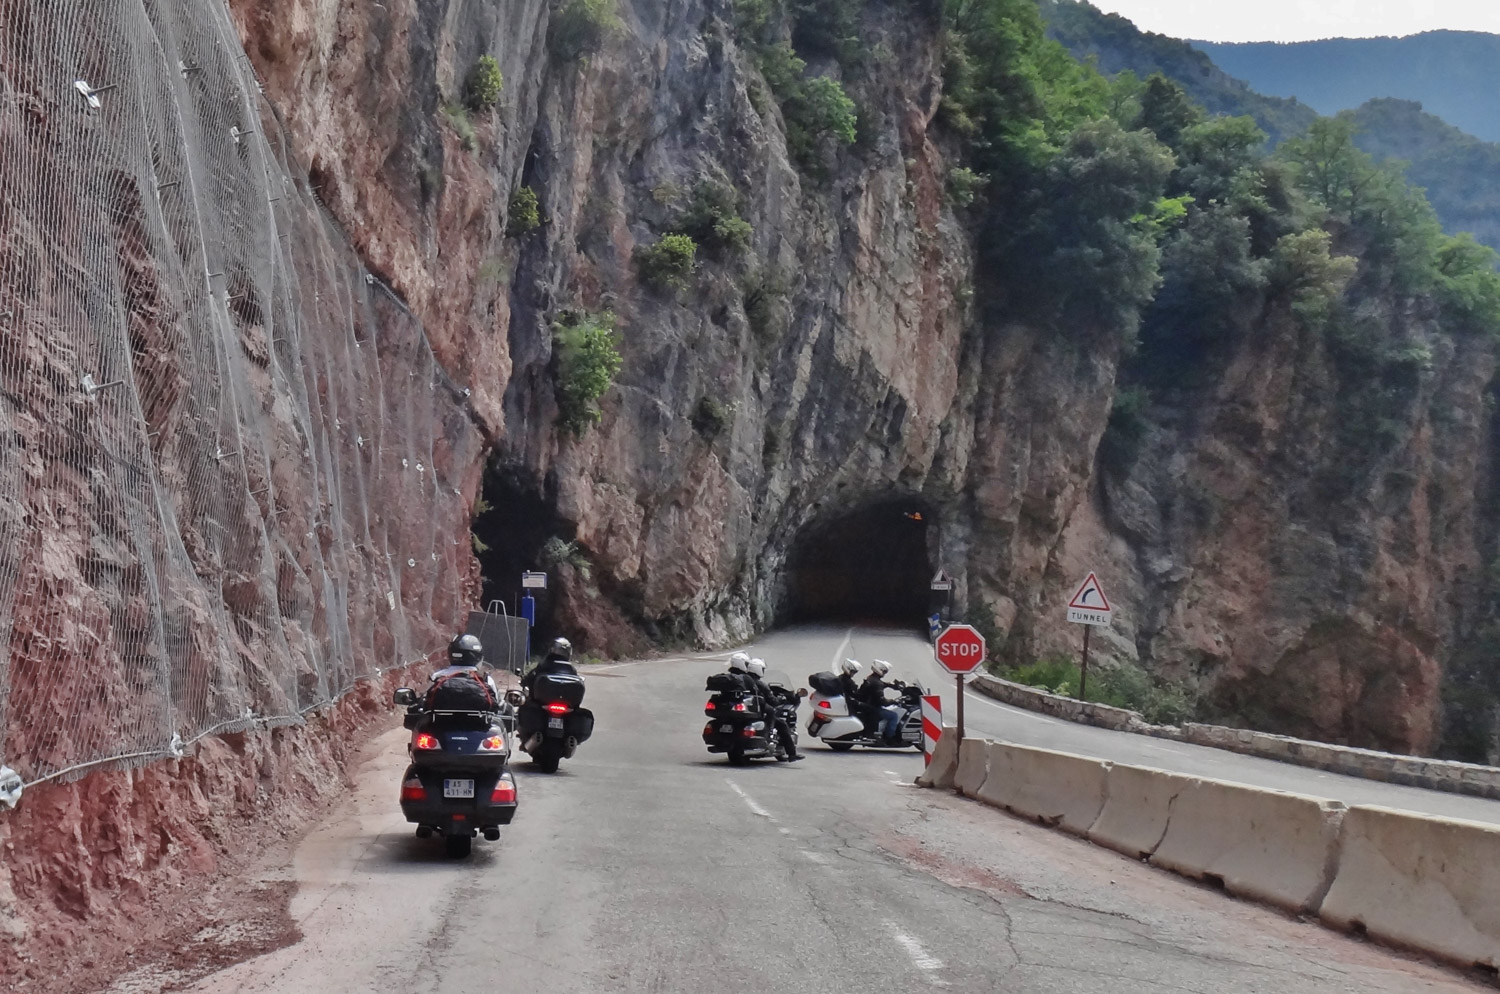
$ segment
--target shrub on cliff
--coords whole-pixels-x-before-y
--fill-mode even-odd
[[[536,230],[541,224],[539,201],[536,192],[529,186],[522,186],[513,193],[509,201],[507,221],[507,234],[513,237],[518,237]]]
[[[689,204],[673,226],[674,232],[689,236],[699,245],[715,249],[740,250],[746,248],[753,234],[753,227],[738,214],[739,207],[737,195],[730,187],[716,181],[705,179],[696,184]]]
[[[616,345],[615,316],[608,311],[594,314],[574,314],[554,325],[555,390],[559,409],[559,425],[572,435],[580,435],[603,417],[597,402],[613,383],[623,362]]]
[[[553,10],[548,36],[549,48],[555,56],[566,61],[572,61],[599,50],[607,38],[621,26],[615,0],[567,0]]]
[[[696,265],[697,246],[693,238],[685,234],[674,233],[662,236],[654,245],[636,248],[634,259],[641,278],[649,284],[661,289],[679,289],[684,288]]]
[[[763,45],[758,52],[758,62],[763,77],[782,107],[788,151],[796,163],[806,171],[816,174],[826,172],[826,156],[835,146],[853,144],[858,136],[858,115],[856,106],[839,81],[825,75],[805,78],[806,64],[786,42]]]
[[[497,60],[492,55],[482,55],[468,73],[465,85],[465,93],[468,106],[475,111],[482,111],[493,107],[498,100],[503,87],[503,77]]]

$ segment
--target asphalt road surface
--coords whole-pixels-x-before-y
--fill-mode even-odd
[[[200,993],[264,992],[488,994],[495,991],[548,992],[906,992],[935,988],[955,992],[1275,994],[1486,990],[1474,980],[1246,903],[962,798],[910,785],[923,763],[915,751],[832,752],[803,738],[805,762],[732,768],[701,746],[703,682],[719,660],[693,657],[588,669],[588,705],[597,713],[597,733],[557,775],[535,774],[520,757],[520,812],[497,844],[478,841],[466,861],[444,860],[439,843],[416,840],[395,805],[407,734],[398,727],[374,741],[349,800],[305,839],[285,873],[300,885],[291,910],[305,936],[299,943],[209,976],[190,989]],[[843,651],[844,630],[803,630],[769,637],[757,651],[801,681]],[[892,636],[854,634],[858,652],[882,651],[908,676],[926,676],[920,656],[901,655]],[[974,706],[975,728],[1023,725],[1003,712],[984,718]]]

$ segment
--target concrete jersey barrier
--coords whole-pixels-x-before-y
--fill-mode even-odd
[[[989,749],[989,741],[976,738],[965,738],[959,745],[959,758],[953,784],[954,788],[969,797],[976,798],[985,781],[988,773]]]
[[[1374,806],[1350,807],[1343,820],[1339,869],[1319,916],[1336,927],[1365,931],[1370,936],[1386,942],[1435,954],[1460,966],[1500,969],[1500,828],[1481,823],[1425,816]]]
[[[1172,798],[1166,832],[1149,862],[1196,879],[1218,879],[1230,893],[1264,902],[1297,914],[1317,910],[1330,887],[1336,866],[1338,832],[1346,806],[1337,801],[1207,779],[1193,779]]]
[[[1136,859],[1144,859],[1155,853],[1166,835],[1172,801],[1197,778],[1154,769],[1115,764],[1109,771],[1106,788],[1106,799],[1098,818],[1088,831],[1090,841]]]
[[[943,789],[953,788],[958,762],[958,740],[956,728],[950,725],[945,725],[934,749],[931,760],[922,774],[915,781],[918,786]]]
[[[1112,763],[1098,759],[993,741],[989,746],[988,774],[977,796],[979,800],[1078,835],[1086,835],[1098,817],[1105,801],[1105,783]]]

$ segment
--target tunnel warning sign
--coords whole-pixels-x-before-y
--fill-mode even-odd
[[[1067,604],[1067,618],[1069,622],[1093,626],[1108,626],[1111,622],[1112,610],[1095,573],[1091,571]]]

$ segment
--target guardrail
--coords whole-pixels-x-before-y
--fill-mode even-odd
[[[1339,801],[1110,762],[1106,760],[975,738],[955,742],[947,729],[919,785],[950,786],[966,796],[1070,833],[1184,876],[1221,885],[1229,893],[1301,915],[1316,915],[1326,924],[1494,975],[1500,970],[1500,826],[1366,806],[1347,807]]]
[[[1073,722],[1200,745],[1361,778],[1500,800],[1500,768],[1402,755],[1312,741],[1263,732],[1197,723],[1169,726],[1151,725],[1137,712],[1058,695],[981,673],[970,684],[979,692],[1007,704]]]

